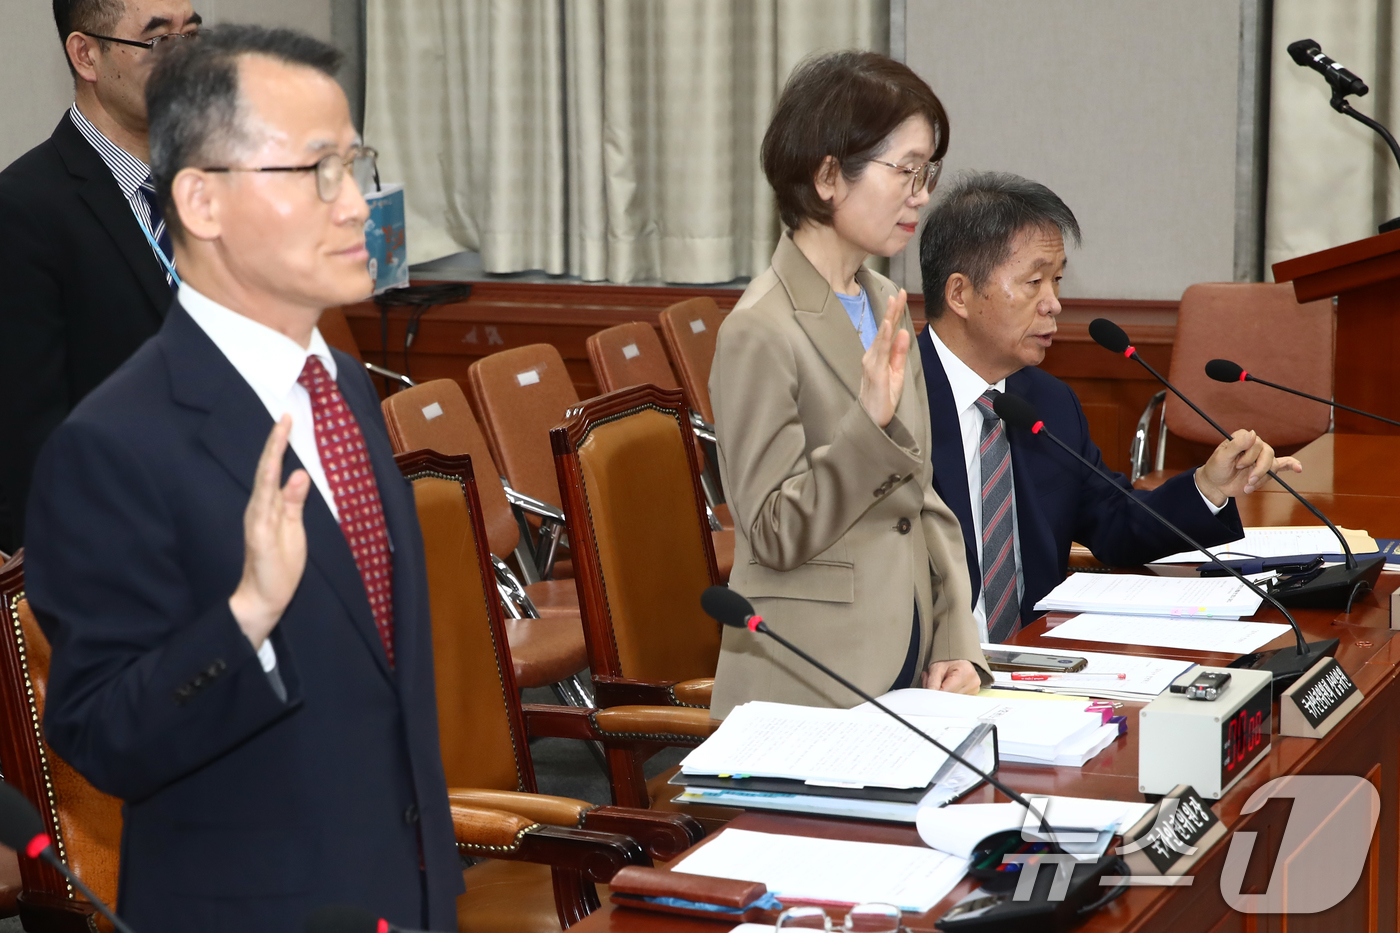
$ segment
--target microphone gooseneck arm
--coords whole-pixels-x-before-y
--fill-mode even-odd
[[[1306,639],[1299,625],[1286,607],[1269,593],[1228,565],[1145,502],[1101,472],[1089,461],[1064,441],[1045,428],[1042,422],[1036,421],[1029,429],[1032,434],[1045,436],[1071,455],[1112,488],[1141,507],[1189,545],[1214,560],[1228,573],[1257,595],[1278,609],[1288,622],[1294,634],[1299,655],[1307,655],[1309,651]]]
[[[1384,423],[1400,427],[1400,421],[1388,418],[1322,397],[1266,380],[1240,368],[1240,375],[1233,379],[1218,379],[1216,375],[1211,372],[1208,365],[1207,374],[1219,381],[1226,382],[1245,381],[1258,383],[1290,394],[1353,413]]]
[[[1097,319],[1091,326],[1091,334],[1100,345],[1115,352],[1120,352],[1143,367],[1156,379],[1185,403],[1228,441],[1232,435],[1193,402],[1141,357],[1134,346],[1129,343],[1126,334],[1115,324],[1104,319]],[[1271,469],[1266,473],[1323,523],[1336,537],[1340,543],[1344,554],[1346,567],[1350,570],[1357,570],[1357,562],[1345,538],[1335,524],[1317,508],[1282,479]],[[1117,335],[1122,334],[1122,343],[1127,344],[1123,350],[1101,338],[1109,328],[1094,328],[1098,321],[1104,321]]]
[[[113,912],[54,852],[51,844],[40,853],[38,857],[59,871],[95,908],[103,916],[108,920],[119,933],[133,933],[132,929]]]
[[[1020,794],[989,773],[978,767],[880,702],[869,694],[787,639],[772,630],[759,615],[753,613],[752,607],[742,595],[724,586],[711,586],[702,595],[702,608],[710,616],[725,625],[765,634],[796,655],[937,748],[1021,806],[1038,820],[1042,831],[1050,834],[1052,841],[1058,838],[1054,829],[1043,814]]]

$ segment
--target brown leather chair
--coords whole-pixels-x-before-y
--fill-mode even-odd
[[[707,423],[714,424],[714,414],[710,399],[708,384],[716,345],[716,334],[724,318],[713,299],[708,297],[696,297],[673,305],[660,312],[661,332],[680,380],[693,406]]]
[[[552,461],[549,433],[579,401],[559,351],[549,344],[534,344],[494,354],[476,361],[469,369],[471,400],[488,443],[493,460],[513,488],[560,508],[559,489]],[[727,543],[717,542],[722,577],[726,581],[733,561],[732,534]]]
[[[0,847],[0,918],[10,917],[18,912],[18,897],[22,887],[17,853]]]
[[[663,389],[680,388],[655,328],[645,322],[632,322],[608,328],[589,336],[586,343],[591,365],[602,394],[637,385],[651,384]],[[720,529],[727,530],[732,539],[733,522],[728,507],[724,502],[718,476],[713,470],[714,452],[702,445],[715,443],[712,425],[703,421],[696,412],[693,416],[693,429],[702,443],[701,477],[706,497]]]
[[[51,653],[49,643],[37,623],[24,594],[22,550],[0,569],[0,597],[5,623],[0,642],[0,767],[7,781],[37,806],[58,853],[98,896],[110,904],[116,899],[121,824],[120,801],[98,791],[52,750],[42,734],[42,721]],[[19,865],[22,888],[17,901],[22,924],[28,933],[55,933],[82,928],[98,919],[87,899],[71,892],[58,871],[38,861],[25,859]]]
[[[708,707],[720,645],[719,625],[700,609],[701,592],[721,582],[697,473],[697,454],[683,392],[639,385],[582,403],[551,433],[560,490],[564,500],[598,706],[642,704]],[[635,757],[609,751],[614,786],[635,794],[640,780],[640,761]]]
[[[1330,407],[1258,385],[1217,383],[1204,374],[1205,362],[1215,358],[1231,359],[1258,375],[1322,397],[1332,396],[1334,372],[1335,310],[1330,299],[1298,304],[1291,284],[1258,283],[1254,284],[1215,283],[1190,285],[1181,298],[1168,378],[1226,429],[1252,428],[1278,451],[1289,453],[1330,431]],[[1142,415],[1131,448],[1134,482],[1151,470],[1164,468],[1168,434],[1205,448],[1214,448],[1223,438],[1174,394],[1166,393],[1159,419],[1155,463],[1148,464],[1148,442],[1154,410],[1164,394],[1159,392]]]
[[[479,545],[487,536],[469,457],[418,451],[396,457],[403,473],[413,484],[426,552],[441,748],[454,814],[465,808],[515,815],[516,824],[497,816],[494,822],[522,830],[533,824],[564,828],[583,842],[592,834],[622,833],[639,840],[650,857],[669,861],[701,836],[694,820],[676,813],[654,813],[537,794],[528,738],[540,731],[637,747],[639,730],[674,733],[681,744],[696,744],[713,729],[703,711],[675,709],[650,712],[644,709],[582,710],[568,707],[520,706],[489,554]],[[488,860],[467,870],[468,893],[459,901],[459,928],[470,931],[557,929],[537,908],[548,899],[549,878],[538,868]],[[572,853],[559,846],[551,866],[560,922],[567,924],[598,905],[592,882],[605,883],[618,866],[615,858],[606,860],[607,873],[596,869],[585,846]],[[498,859],[495,847],[460,844],[463,854]],[[656,736],[641,744],[659,748]]]
[[[523,584],[501,559],[514,553],[521,568],[532,568],[536,555],[522,544],[522,530],[490,458],[488,447],[460,386],[453,380],[440,378],[391,395],[381,403],[394,452],[427,449],[449,456],[469,455],[485,466],[478,484],[488,544],[505,604],[512,617],[507,623],[517,683],[524,688],[556,684],[556,693],[570,705],[592,706],[591,692],[575,674],[586,669],[588,664],[576,589],[572,580],[545,580]]]

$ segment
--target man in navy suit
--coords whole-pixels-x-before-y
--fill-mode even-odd
[[[1104,564],[1134,566],[1186,549],[1187,545],[1050,441],[1004,427],[989,410],[996,392],[1008,392],[1031,402],[1048,429],[1100,468],[1103,464],[1077,397],[1067,384],[1037,368],[1056,332],[1059,284],[1066,264],[1065,239],[1079,240],[1079,227],[1071,210],[1047,187],[1007,173],[984,173],[962,178],[929,214],[920,242],[920,259],[929,324],[919,338],[933,426],[934,486],[960,519],[973,586],[974,612],[985,641],[1001,642],[1039,615],[1032,607],[1065,578],[1071,542],[1085,544]],[[1241,430],[1219,445],[1202,467],[1176,476],[1153,491],[1135,493],[1207,547],[1240,538],[1243,533],[1234,497],[1258,489],[1269,470],[1302,469],[1293,458],[1275,458],[1271,447],[1252,432]],[[1130,489],[1128,478],[1114,473],[1116,483]]]
[[[158,334],[72,412],[42,450],[30,504],[26,567],[28,596],[54,649],[44,727],[53,748],[97,787],[125,801],[118,910],[141,933],[224,930],[299,933],[309,911],[328,903],[356,903],[404,928],[455,929],[455,897],[462,887],[439,749],[423,548],[411,489],[396,469],[374,390],[360,366],[327,346],[315,326],[323,308],[365,298],[371,290],[363,228],[369,212],[350,169],[363,152],[334,73],[339,53],[308,36],[253,27],[220,27],[162,57],[148,84],[153,169],[184,283]]]

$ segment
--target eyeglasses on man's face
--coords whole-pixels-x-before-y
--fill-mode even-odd
[[[898,164],[877,159],[870,159],[866,161],[886,166],[911,177],[910,197],[916,196],[921,188],[926,188],[930,193],[935,188],[942,171],[942,160],[928,162],[916,167],[903,166]]]
[[[88,33],[80,33],[90,38],[105,41],[151,50],[164,45],[173,40],[194,40],[199,38],[199,33],[195,31],[186,33],[172,33],[160,35],[147,40],[134,40]]]
[[[332,203],[339,196],[346,172],[351,171],[358,185],[365,191],[371,178],[377,190],[380,184],[377,168],[377,152],[373,148],[362,146],[351,147],[345,155],[330,153],[312,165],[294,166],[245,167],[218,166],[204,167],[202,171],[219,173],[240,172],[273,172],[314,173],[318,195],[323,202]]]

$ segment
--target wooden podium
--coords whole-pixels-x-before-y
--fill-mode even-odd
[[[1275,264],[1273,270],[1276,282],[1292,282],[1299,303],[1336,296],[1337,302],[1334,399],[1341,403],[1400,421],[1400,396],[1390,378],[1396,369],[1394,361],[1400,346],[1400,229]],[[1351,434],[1400,434],[1400,429],[1340,410],[1335,410],[1335,432]]]

